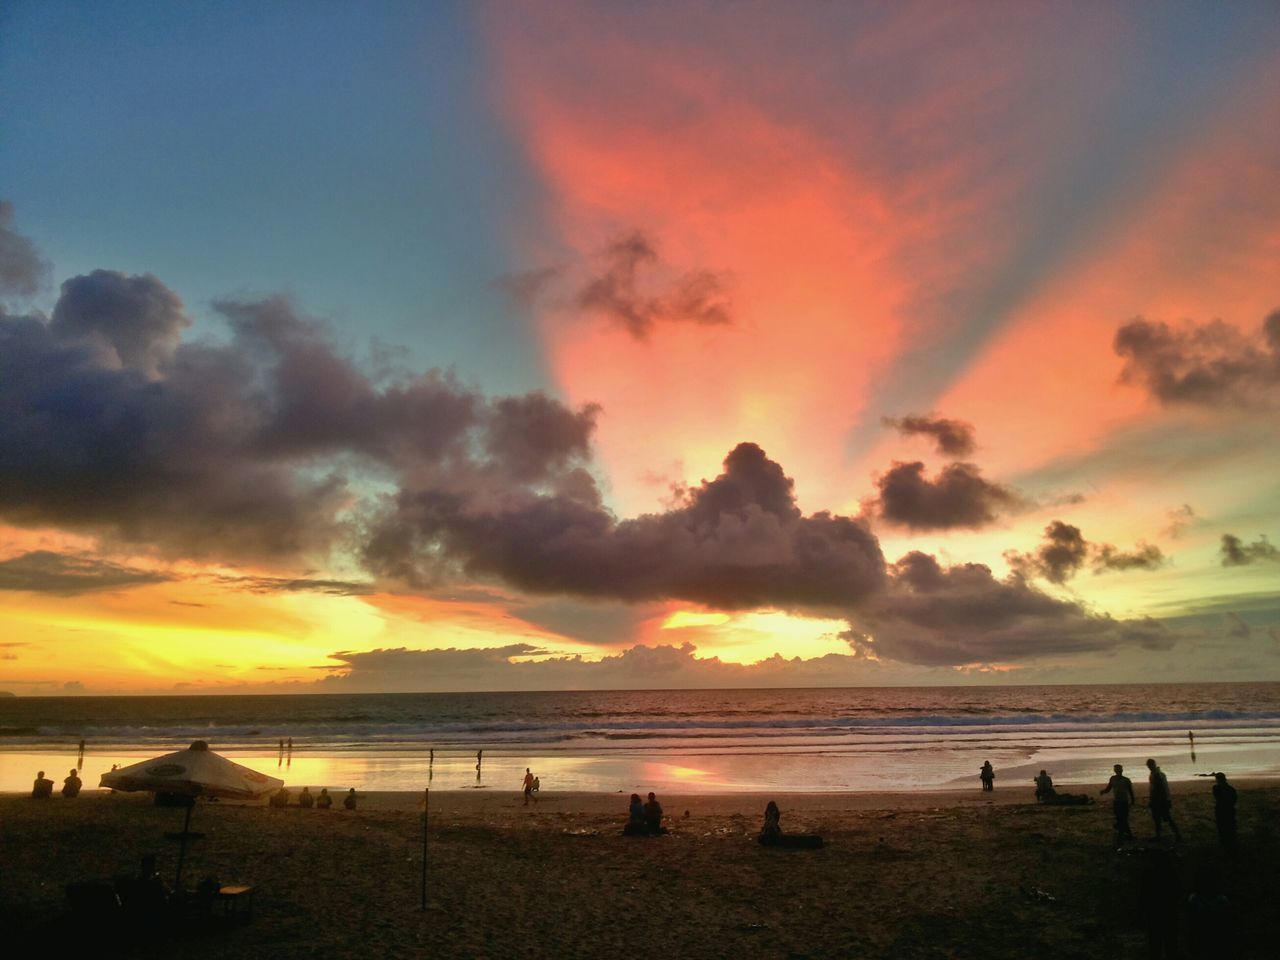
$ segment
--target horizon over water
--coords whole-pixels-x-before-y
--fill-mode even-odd
[[[1030,788],[1030,778],[1043,766],[1059,781],[1105,782],[1115,761],[1141,780],[1145,757],[1155,757],[1174,781],[1223,770],[1233,777],[1280,777],[1280,682],[1025,686],[824,688],[384,694],[198,695],[106,697],[17,697],[0,699],[0,792],[27,791],[38,768],[58,780],[76,761],[79,740],[87,741],[83,776],[89,789],[113,763],[127,764],[184,748],[197,738],[242,763],[284,779],[291,786],[357,787],[362,790],[475,789],[476,750],[485,751],[479,788],[516,791],[526,765],[541,778],[543,791],[706,793],[901,790],[977,785],[978,766],[990,759],[997,771],[996,789]],[[280,755],[279,744],[292,738],[292,757]],[[1195,732],[1196,761],[1192,761],[1188,732]]]

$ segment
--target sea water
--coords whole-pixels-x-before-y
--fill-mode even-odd
[[[984,759],[996,767],[996,789],[1028,789],[1034,773],[1047,768],[1057,782],[1105,782],[1115,761],[1141,780],[1145,758],[1154,756],[1174,781],[1224,770],[1235,778],[1280,776],[1280,683],[1208,684],[408,694],[10,698],[0,699],[0,791],[28,791],[38,768],[59,783],[86,744],[81,776],[90,789],[113,764],[126,765],[206,740],[212,749],[291,784],[375,790],[461,789],[518,790],[526,766],[548,791],[702,793],[870,791],[975,786]]]

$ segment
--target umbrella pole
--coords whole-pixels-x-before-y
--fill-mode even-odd
[[[429,798],[429,788],[425,788],[424,795],[423,836],[421,890],[421,910],[425,912],[427,908],[428,847]]]
[[[181,878],[185,859],[185,855],[189,834],[189,826],[192,810],[195,804],[195,798],[191,797],[191,802],[187,805],[180,843],[180,849],[175,881],[175,892],[181,891]]]

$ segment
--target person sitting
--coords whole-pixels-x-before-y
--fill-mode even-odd
[[[70,769],[68,777],[64,779],[64,784],[61,791],[63,797],[69,799],[76,798],[80,792],[82,787],[82,781],[78,775],[77,769]]]
[[[1052,803],[1056,795],[1056,791],[1053,785],[1051,778],[1043,768],[1034,779],[1036,785],[1035,796],[1038,802],[1045,803]]]
[[[780,809],[775,801],[770,800],[766,807],[764,814],[764,821],[759,840],[764,843],[775,841],[781,836],[780,817]]]
[[[270,806],[279,808],[283,808],[288,806],[290,798],[290,793],[286,787],[282,785],[278,791],[271,795],[270,802]]]
[[[663,810],[654,793],[649,791],[647,801],[643,806],[643,811],[645,831],[650,834],[663,834],[669,832],[662,826]]]
[[[298,802],[300,807],[305,809],[309,809],[313,807],[315,802],[314,796],[309,792],[309,788],[304,786],[300,793]]]
[[[757,841],[763,845],[813,849],[822,847],[825,843],[820,836],[809,834],[783,834],[780,824],[780,810],[776,802],[770,800],[765,809],[763,826]]]
[[[355,811],[357,804],[357,797],[355,788],[350,788],[349,792],[342,802],[345,809]]]
[[[630,799],[628,823],[624,826],[623,834],[629,836],[642,835],[647,832],[645,820],[644,806],[639,795],[633,793]]]
[[[40,769],[33,784],[33,788],[31,796],[36,799],[46,799],[51,798],[54,784],[52,780],[45,777],[45,772]]]
[[[321,788],[320,792],[316,800],[316,807],[319,809],[327,809],[331,808],[333,802],[328,792],[327,788]]]

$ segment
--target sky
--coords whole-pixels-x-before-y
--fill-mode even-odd
[[[1274,680],[1280,677],[1280,12],[1274,3],[375,3],[16,3],[0,6],[0,690],[19,695]]]

